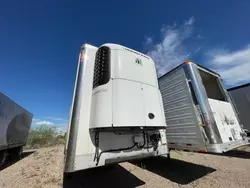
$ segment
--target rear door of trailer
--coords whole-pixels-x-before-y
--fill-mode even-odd
[[[241,140],[243,139],[241,135],[242,131],[242,129],[238,120],[238,117],[231,100],[227,91],[224,87],[221,80],[219,75],[216,75],[206,70],[201,67],[197,66],[197,68],[200,74],[203,83],[210,107],[220,135],[222,143],[227,143],[231,145],[232,145],[232,142],[236,142]]]

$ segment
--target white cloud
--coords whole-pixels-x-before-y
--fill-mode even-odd
[[[216,49],[212,50],[207,53],[209,59],[208,61],[208,65],[214,70],[220,73],[226,85],[232,85],[241,84],[239,83],[250,81],[250,45],[247,45],[249,46],[245,48],[240,50],[234,51],[230,51],[223,49]]]
[[[68,121],[68,119],[66,119],[59,117],[55,117],[52,116],[44,118],[47,119],[54,121]]]
[[[198,34],[196,38],[199,39],[203,39],[204,37],[202,35]]]
[[[189,58],[191,54],[189,49],[189,51],[188,51],[185,43],[187,39],[191,37],[193,30],[193,25],[195,21],[196,20],[192,17],[188,20],[184,21],[184,23],[178,26],[175,24],[171,26],[164,26],[160,31],[162,32],[163,36],[162,40],[158,43],[153,45],[152,49],[148,52],[148,54],[156,63],[156,67],[158,75],[160,76],[178,65],[182,63]],[[151,43],[153,42],[149,36],[146,40],[146,42],[151,41]]]
[[[190,17],[188,21],[187,19],[184,23],[184,25],[193,25],[195,21],[194,17],[191,17],[191,19]]]
[[[31,120],[34,122],[40,121],[40,119],[34,118]]]
[[[35,123],[37,125],[54,125],[54,123],[49,121],[40,121]]]
[[[201,40],[205,38],[199,33],[194,30],[194,25],[195,21],[194,17],[192,17],[180,24],[166,25],[161,28],[160,31],[162,35],[160,42],[155,43],[151,37],[145,37],[145,44],[150,44],[149,47],[151,47],[147,54],[155,61],[158,75],[160,76],[182,63],[186,60],[192,58],[208,47],[201,43]],[[208,68],[220,73],[226,85],[231,86],[239,84],[250,81],[250,43],[246,48],[233,51],[228,50],[223,48],[217,49],[209,49],[207,53],[203,54],[204,65]],[[188,42],[192,39],[191,43]]]
[[[145,44],[150,45],[148,44],[152,44],[153,40],[152,37],[145,37],[146,39]]]
[[[33,118],[32,121],[31,125],[34,126],[35,126],[37,122],[41,121],[41,120],[37,118]]]
[[[194,48],[194,53],[197,53],[201,51],[202,47],[200,46],[198,47],[195,49]]]

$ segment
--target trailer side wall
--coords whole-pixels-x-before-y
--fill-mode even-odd
[[[28,135],[29,130],[31,125],[32,118],[32,114],[31,114],[6,96],[4,94],[0,93],[0,150],[15,147],[21,146],[25,145]]]
[[[182,149],[189,147],[193,150],[199,150],[204,147],[205,144],[203,138],[199,125],[194,104],[192,98],[186,78],[185,73],[182,67],[180,67],[159,78],[159,86],[161,91],[167,127],[166,133],[169,147]]]

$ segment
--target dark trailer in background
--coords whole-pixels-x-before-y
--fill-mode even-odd
[[[0,93],[0,167],[4,165],[8,157],[9,157],[15,160],[20,158],[22,151],[23,147],[26,143],[31,124],[33,115],[25,109],[16,103],[6,96],[4,94]]]
[[[247,129],[248,137],[250,134],[250,83],[242,85],[232,88],[228,89],[229,93],[230,93],[233,100],[236,106],[239,116],[241,123],[242,124],[243,124],[244,129]]]

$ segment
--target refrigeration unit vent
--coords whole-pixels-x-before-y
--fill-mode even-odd
[[[94,73],[93,85],[93,89],[101,85],[108,83],[108,82],[110,78],[110,51],[109,47],[104,46],[100,48],[99,48],[96,54],[95,62]]]

